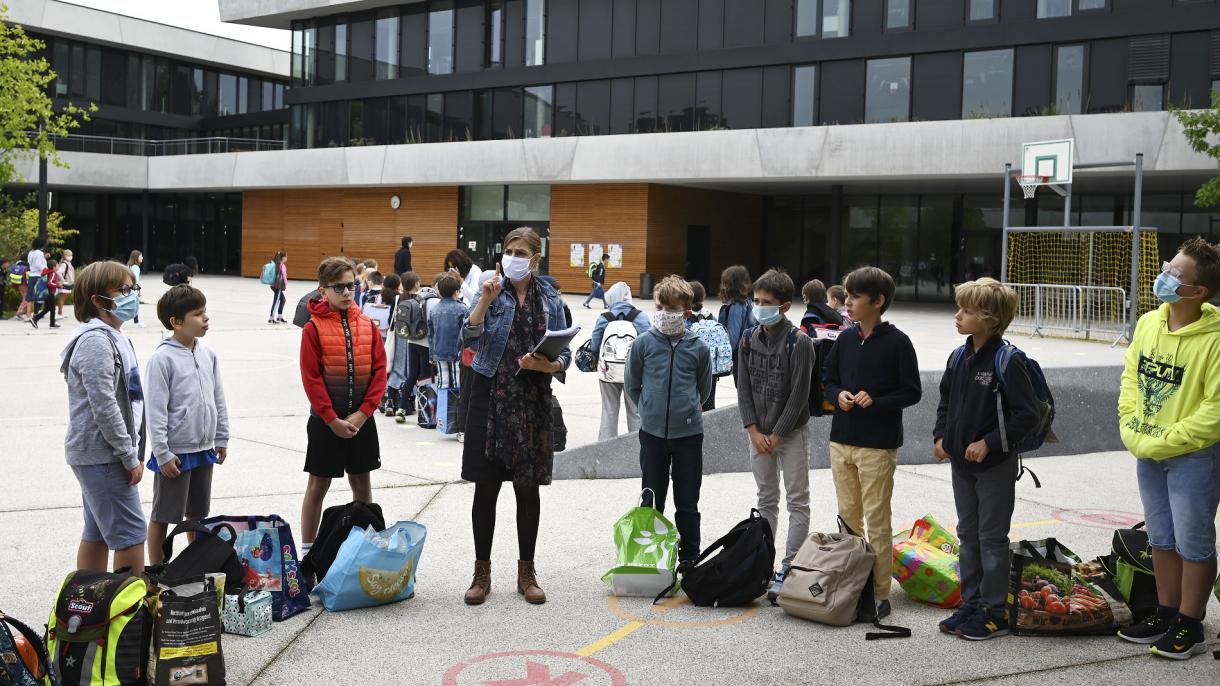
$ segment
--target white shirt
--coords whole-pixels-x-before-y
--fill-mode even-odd
[[[474,303],[479,292],[480,286],[479,279],[483,271],[476,265],[472,265],[462,284],[461,290],[463,302],[468,305]]]
[[[34,249],[28,253],[27,259],[30,269],[30,273],[34,275],[41,275],[43,271],[47,268],[47,262],[45,254],[42,250]]]

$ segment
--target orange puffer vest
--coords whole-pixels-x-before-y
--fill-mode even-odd
[[[311,313],[311,320],[317,328],[320,342],[322,374],[335,411],[340,418],[345,418],[360,408],[371,381],[373,346],[381,344],[379,336],[374,333],[375,325],[353,305],[345,314],[328,310],[323,314],[314,309]]]

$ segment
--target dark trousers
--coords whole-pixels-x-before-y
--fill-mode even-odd
[[[481,481],[476,483],[472,513],[472,524],[475,544],[476,560],[490,560],[496,520],[496,505],[503,481]],[[539,487],[514,485],[517,509],[517,526],[519,550],[519,560],[533,562],[540,520],[540,504]]]
[[[698,506],[702,477],[702,452],[703,434],[673,439],[659,438],[641,430],[639,434],[640,446],[640,460],[643,489],[651,489],[654,496],[653,507],[663,513],[672,473],[675,508],[675,521],[681,540],[678,558],[683,561],[696,559],[700,553],[700,516]],[[647,492],[644,503],[648,503]]]
[[[278,314],[281,318],[282,316],[286,300],[283,289],[278,289],[272,288],[273,297],[269,319],[276,316],[277,303],[278,305]]]
[[[960,544],[961,597],[964,604],[999,612],[1005,608],[1009,587],[1011,566],[1009,544],[1009,534],[1015,503],[1015,490],[1018,460],[1012,458],[983,471],[965,471],[954,464],[952,470],[952,486],[958,518],[957,533]]]
[[[467,365],[461,364],[459,374],[459,411],[457,425],[457,431],[465,433],[467,410],[471,385],[473,380],[473,368]]]
[[[33,321],[39,321],[49,313],[50,315],[50,323],[53,327],[56,323],[55,302],[55,296],[50,294],[48,290],[48,294],[43,300],[38,302],[36,307],[37,311],[33,316]]]
[[[593,289],[586,299],[583,304],[587,306],[593,299],[601,299],[604,307],[610,309],[606,303],[603,287],[601,283],[594,282],[594,286]]]
[[[718,379],[718,377],[713,376],[711,380],[711,392],[706,402],[702,406],[701,410],[705,412],[716,408],[716,390]]]

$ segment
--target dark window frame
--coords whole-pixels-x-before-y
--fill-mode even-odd
[[[910,123],[914,100],[913,74],[914,68],[914,55],[894,55],[865,59],[865,87],[862,92],[862,123],[866,124],[879,123]],[[895,122],[869,122],[868,117],[868,68],[871,63],[881,61],[896,60],[907,60],[907,90],[906,119]],[[1015,53],[1014,55],[1014,88],[1015,86]]]
[[[791,67],[792,74],[791,78],[790,99],[791,105],[790,110],[789,127],[797,127],[795,120],[797,101],[796,97],[797,79],[797,70],[812,67],[814,76],[813,101],[811,124],[802,124],[798,126],[818,126],[820,119],[821,93],[822,79],[820,62],[795,64]]]
[[[1051,65],[1051,93],[1052,103],[1057,109],[1058,105],[1059,52],[1060,48],[1081,47],[1083,52],[1081,82],[1080,113],[1070,113],[1058,112],[1058,114],[1084,114],[1088,112],[1088,102],[1090,90],[1089,78],[1090,74],[1090,41],[1085,41],[1052,44]]]
[[[997,0],[990,0],[992,7],[990,18],[976,19],[971,18],[971,0],[965,0],[964,5],[964,21],[967,26],[976,25],[983,25],[999,23],[1001,16],[1001,3]]]
[[[1081,0],[1073,0],[1073,16],[1080,15],[1093,15],[1111,12],[1112,0],[1103,0],[1103,7],[1095,8],[1081,9],[1080,4]]]
[[[1016,92],[1017,52],[1016,45],[1008,47],[983,48],[975,50],[967,50],[962,52],[961,90],[960,94],[962,110],[959,114],[958,121],[965,121],[977,118],[969,118],[965,116],[966,61],[966,56],[971,54],[1006,51],[1012,53],[1011,74],[1009,96],[1009,113],[997,117],[993,116],[983,117],[983,119],[1014,118],[1013,106],[1016,101]]]
[[[889,26],[889,17],[890,3],[896,0],[885,0],[883,7],[882,27],[884,33],[890,34],[905,33],[914,31],[916,27],[916,4],[919,0],[905,0],[907,3],[907,23],[905,26],[893,27]]]
[[[1168,80],[1156,79],[1135,79],[1128,82],[1127,103],[1127,108],[1123,111],[1130,112],[1147,112],[1168,111],[1169,102],[1168,97]],[[1137,110],[1134,108],[1135,100],[1135,89],[1142,87],[1159,87],[1161,91],[1160,109],[1154,110]]]

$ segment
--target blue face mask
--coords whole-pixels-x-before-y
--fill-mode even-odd
[[[124,296],[117,298],[117,299],[101,296],[115,303],[115,308],[109,311],[113,314],[120,320],[125,322],[133,320],[139,314],[139,295],[136,291]]]
[[[752,310],[757,321],[764,326],[771,326],[779,322],[783,316],[779,306],[770,306],[754,305]]]
[[[1154,282],[1153,291],[1157,298],[1166,303],[1173,303],[1181,300],[1181,296],[1177,292],[1178,288],[1183,285],[1178,278],[1167,272],[1162,272]]]

